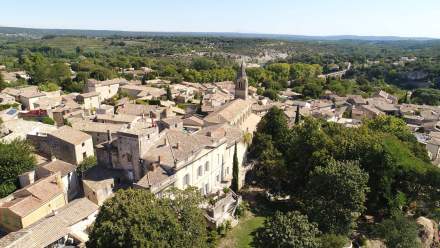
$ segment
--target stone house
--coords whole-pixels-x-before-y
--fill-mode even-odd
[[[67,198],[66,198],[63,190],[64,186],[61,179],[61,175],[59,172],[41,179],[16,191],[7,197],[0,200],[0,226],[8,231],[16,231],[31,225],[57,210],[67,204]]]
[[[91,113],[92,112],[100,107],[100,93],[96,92],[88,92],[90,93],[86,93],[78,95],[76,98],[79,104],[82,104],[84,109]]]
[[[122,78],[115,78],[117,79],[113,79],[104,81],[98,81],[94,79],[90,79],[88,80],[86,85],[85,92],[89,93],[94,92],[99,93],[101,102],[107,99],[109,99],[116,95],[118,93],[120,85],[126,84],[127,82],[128,81]]]
[[[92,138],[94,146],[95,146],[104,142],[108,140],[108,136],[110,135],[114,138],[116,138],[115,134],[125,125],[123,124],[118,124],[106,123],[94,122],[86,120],[81,120],[83,119],[72,122],[72,128],[83,132],[88,134],[92,136]]]
[[[95,180],[91,180],[85,179],[83,181],[84,196],[92,202],[100,206],[104,203],[104,201],[113,196],[114,195],[113,191],[114,187],[114,179],[110,178],[109,179],[99,180],[100,181]]]
[[[83,132],[74,129],[68,126],[64,126],[53,132],[47,134],[47,142],[49,143],[51,151],[51,155],[57,158],[72,164],[77,165],[81,163],[86,157],[94,156],[93,143],[91,136]]]
[[[17,232],[13,232],[0,239],[0,247],[9,248],[14,248],[23,247],[30,248],[72,246],[78,246],[82,247],[88,238],[87,229],[95,220],[99,209],[98,205],[97,205],[85,198],[80,198],[57,210],[53,213],[39,221]]]
[[[37,178],[44,178],[59,172],[61,175],[61,179],[63,183],[64,188],[63,189],[69,201],[75,198],[80,192],[79,181],[76,170],[78,166],[59,160],[55,159],[47,163],[42,164],[36,168],[35,173]]]

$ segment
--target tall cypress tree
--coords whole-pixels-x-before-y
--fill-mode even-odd
[[[300,107],[298,104],[297,107],[295,119],[295,124],[299,124],[300,120]]]
[[[147,73],[144,73],[143,77],[142,75],[141,83],[142,85],[146,85],[147,83],[148,78]]]
[[[231,189],[235,192],[237,192],[239,188],[239,167],[237,151],[237,143],[235,143],[233,159],[233,176],[231,185]]]
[[[170,87],[168,86],[166,89],[166,96],[167,100],[171,101],[172,99],[173,101],[172,96],[172,95]]]

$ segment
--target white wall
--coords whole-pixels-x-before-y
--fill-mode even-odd
[[[93,142],[91,137],[84,142],[84,146],[81,144],[75,146],[75,151],[76,163],[78,164],[82,162],[84,158],[84,155],[82,154],[86,153],[86,157],[94,156]]]
[[[205,193],[205,184],[209,185],[208,193],[213,193],[223,189],[222,181],[226,181],[230,182],[232,179],[234,145],[228,148],[227,149],[227,144],[223,144],[211,150],[205,150],[203,154],[192,163],[177,171],[176,175],[177,179],[175,187],[182,189],[185,188],[184,181],[187,174],[190,176],[189,185],[201,189],[201,192]],[[237,143],[237,153],[240,171],[243,172],[243,164],[247,147],[243,142]],[[239,173],[240,177],[240,181],[244,181],[244,173]],[[202,167],[202,175],[199,177],[198,168]],[[205,169],[206,162],[209,162],[209,171]]]
[[[96,85],[95,87],[95,91],[100,93],[100,101],[102,101],[111,98],[117,94],[119,89],[119,84],[113,84],[111,85]]]
[[[221,186],[222,157],[226,148],[226,144],[223,144],[211,150],[204,150],[201,156],[195,161],[176,172],[177,181],[175,186],[182,189],[185,188],[184,181],[185,175],[189,174],[190,178],[189,186],[194,186],[202,190],[201,192],[206,193],[212,193],[222,189]],[[198,170],[200,166],[202,170],[202,175],[199,175]],[[208,184],[208,192],[205,192],[205,185]],[[205,167],[208,161],[209,167],[207,171]]]
[[[62,178],[64,189],[64,191],[67,195],[69,201],[71,201],[79,192],[79,187],[78,178],[76,172],[72,172],[62,177]]]

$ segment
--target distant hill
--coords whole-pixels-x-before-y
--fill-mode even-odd
[[[301,40],[326,41],[352,40],[369,41],[387,41],[416,40],[422,41],[431,40],[435,38],[417,37],[380,36],[362,36],[348,35],[326,36],[314,36],[292,35],[268,34],[240,33],[227,33],[205,32],[149,32],[127,31],[99,30],[66,29],[42,29],[32,28],[10,27],[4,27],[0,26],[0,34],[6,35],[27,36],[38,38],[51,35],[62,36],[77,36],[100,37],[122,36],[141,37],[168,36],[183,36],[206,37],[219,37],[242,38],[256,38],[271,39],[295,41]]]

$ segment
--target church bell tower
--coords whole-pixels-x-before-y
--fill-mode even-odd
[[[240,99],[247,100],[248,98],[248,79],[246,73],[246,67],[244,61],[243,61],[237,74],[237,77],[235,83],[235,99]]]

